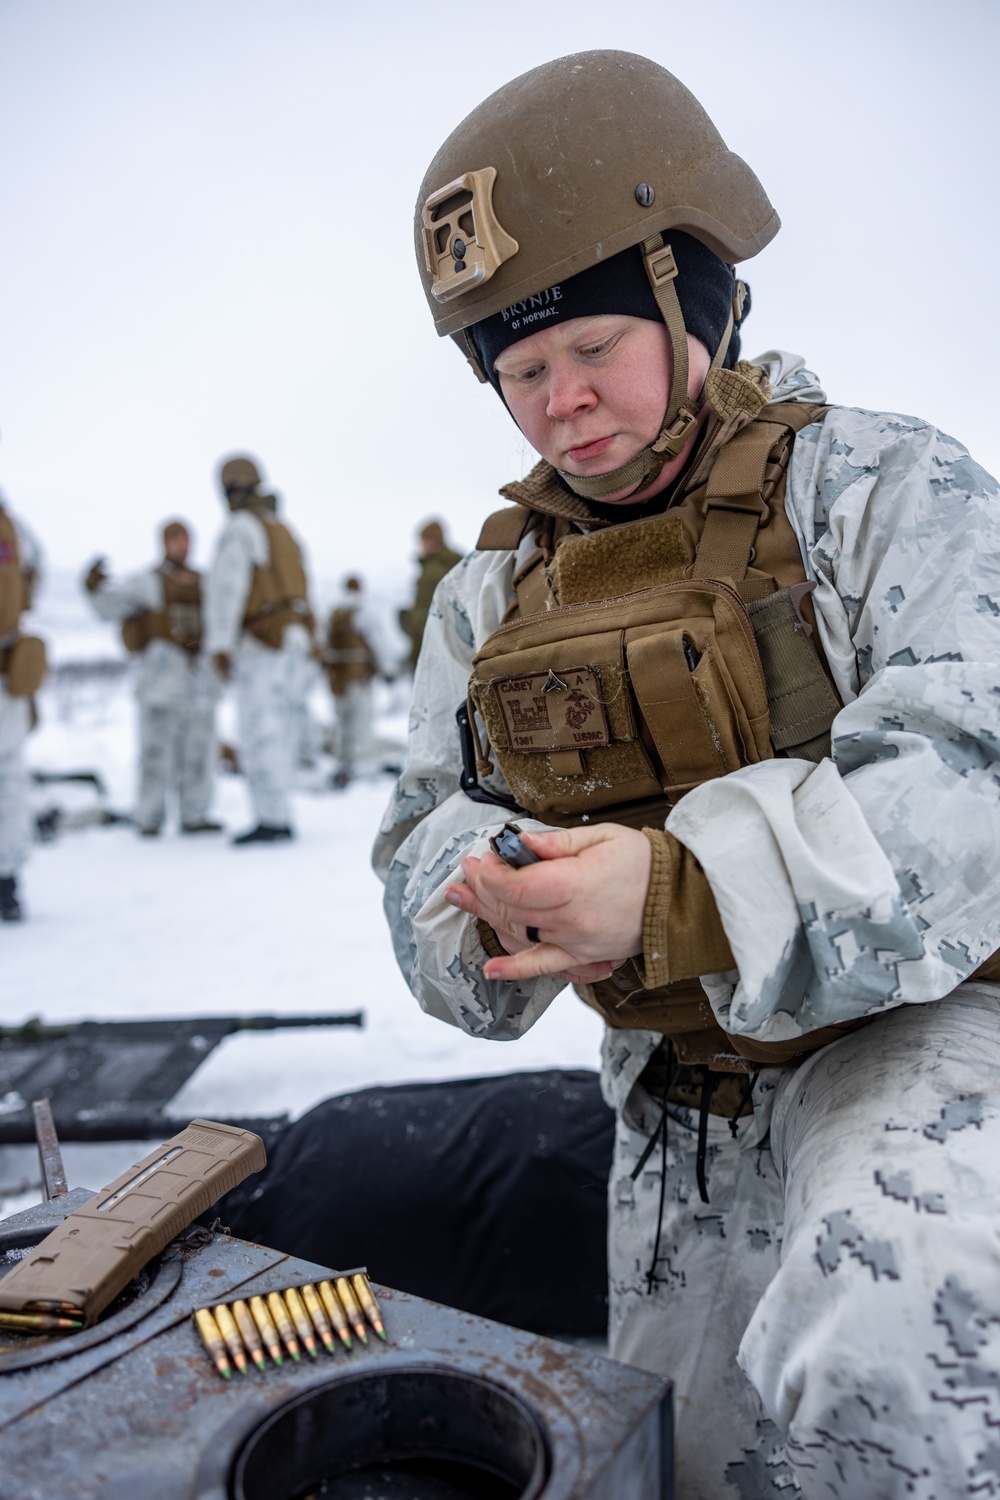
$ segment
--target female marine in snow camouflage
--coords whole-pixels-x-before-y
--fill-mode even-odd
[[[693,259],[671,278],[680,312],[656,284],[657,237],[698,240],[726,270],[765,245],[778,223],[759,186],[676,79],[630,54],[594,52],[539,68],[491,98],[445,144],[422,192],[426,285],[436,319],[496,386],[545,460],[549,514],[532,512],[519,541],[474,551],[438,586],[417,671],[408,761],[383,822],[375,857],[400,966],[424,1010],[486,1039],[518,1038],[570,978],[609,1019],[601,1076],[619,1123],[610,1191],[611,1353],[672,1375],[678,1388],[678,1492],[693,1498],[1000,1496],[1000,1305],[994,1165],[1000,1146],[998,988],[990,960],[1000,946],[1000,519],[998,486],[954,440],[913,418],[828,406],[794,438],[783,495],[829,676],[841,703],[826,758],[778,753],[696,784],[646,832],[613,821],[543,834],[544,818],[518,818],[542,862],[513,872],[487,851],[509,811],[474,801],[462,790],[454,711],[465,698],[474,656],[506,619],[539,537],[548,537],[547,578],[557,580],[560,540],[681,506],[708,454],[734,440],[738,421],[712,407],[709,365],[734,366],[739,337],[712,313],[720,273]],[[772,351],[754,361],[777,403],[826,401],[801,359]],[[697,975],[711,1053],[687,1051],[690,1029],[670,1022],[670,984]],[[739,1086],[752,1113],[704,1113],[720,1074]],[[544,324],[511,329],[515,304],[558,285]],[[647,311],[619,261],[641,244],[655,300]],[[574,304],[573,277],[600,263],[601,306]],[[611,984],[633,1015],[649,1002],[656,1025],[615,1024]],[[504,779],[481,758],[484,787],[503,796]],[[721,575],[749,601],[743,571]],[[455,290],[467,264],[485,273]],[[650,390],[666,400],[650,424]],[[519,489],[540,494],[539,469]],[[746,305],[733,287],[736,327]]]

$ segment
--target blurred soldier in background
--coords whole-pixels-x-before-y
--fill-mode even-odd
[[[310,701],[313,689],[320,683],[319,651],[315,648],[307,654],[296,653],[289,661],[289,694],[293,719],[292,734],[292,765],[315,767],[322,740],[322,728],[312,709]],[[273,491],[261,495],[260,507],[276,517],[280,507],[280,496]]]
[[[40,565],[40,548],[24,522],[15,519],[0,496],[0,921],[19,921],[23,915],[17,892],[17,877],[28,851],[30,823],[28,800],[28,776],[23,757],[23,743],[35,720],[33,699],[45,674],[45,649],[40,639],[20,634],[21,615],[30,607]]]
[[[330,614],[323,658],[334,702],[337,737],[337,768],[331,779],[331,786],[342,788],[348,786],[359,764],[363,765],[370,754],[372,738],[372,683],[377,674],[386,672],[378,652],[378,627],[366,609],[361,581],[356,575],[344,579],[342,592]]]
[[[411,641],[410,670],[415,668],[433,595],[438,583],[461,559],[460,555],[451,549],[446,541],[442,523],[436,520],[429,520],[419,532],[420,549],[418,561],[420,570],[412,606],[400,613],[400,624]]]
[[[96,559],[84,578],[84,586],[94,610],[102,619],[120,622],[125,648],[141,657],[136,689],[139,712],[139,786],[136,819],[141,836],[158,836],[165,818],[168,790],[176,790],[182,833],[220,832],[222,825],[207,816],[213,792],[216,753],[215,714],[219,690],[217,680],[201,650],[201,576],[187,564],[191,538],[185,524],[174,519],[163,527],[164,560],[113,584],[108,578],[104,559]]]
[[[260,493],[261,475],[253,460],[238,455],[223,463],[219,479],[231,513],[223,530],[205,586],[206,648],[221,679],[235,681],[240,727],[241,753],[256,821],[255,826],[234,840],[235,844],[270,843],[292,838],[290,788],[295,755],[301,685],[311,650],[313,621],[307,598],[307,586],[300,547],[287,528],[274,517],[274,498]]]

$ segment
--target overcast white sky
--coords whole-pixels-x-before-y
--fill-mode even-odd
[[[219,455],[241,448],[258,454],[322,576],[358,567],[382,578],[406,572],[415,522],[433,510],[446,516],[460,544],[471,545],[500,485],[532,460],[494,394],[476,383],[452,343],[433,334],[413,264],[411,217],[416,191],[432,153],[468,110],[509,78],[557,55],[597,46],[645,52],[675,72],[703,101],[730,145],[755,167],[784,221],[780,237],[746,270],[755,296],[744,352],[778,345],[804,353],[837,401],[920,414],[961,438],[989,469],[1000,470],[997,282],[1000,5],[994,0],[824,0],[821,5],[654,0],[428,5],[295,0],[0,0],[0,488],[38,531],[54,564],[77,567],[98,551],[129,567],[151,556],[153,528],[170,512],[193,520],[204,557],[221,518],[213,477]]]

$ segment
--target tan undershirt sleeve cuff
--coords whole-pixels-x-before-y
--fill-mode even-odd
[[[507,951],[503,947],[491,926],[481,919],[477,919],[476,923],[479,940],[489,958],[497,958],[507,956]]]
[[[675,981],[734,968],[734,960],[707,877],[693,854],[666,830],[647,828],[642,830],[651,845],[652,863],[643,920],[643,951],[641,963],[637,962],[646,990]]]

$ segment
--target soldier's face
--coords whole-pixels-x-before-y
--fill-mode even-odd
[[[165,540],[165,553],[168,560],[175,564],[180,565],[186,561],[189,550],[189,538],[186,533],[178,531],[170,534]]]
[[[554,467],[574,475],[597,477],[625,464],[657,437],[667,405],[672,373],[669,333],[663,323],[622,315],[605,315],[571,320],[538,332],[507,349],[494,361],[506,402],[529,443]],[[711,361],[705,348],[689,336],[689,394],[700,392]],[[686,458],[686,449],[642,494],[645,499],[667,486]],[[629,489],[607,498],[611,501],[634,498]]]

